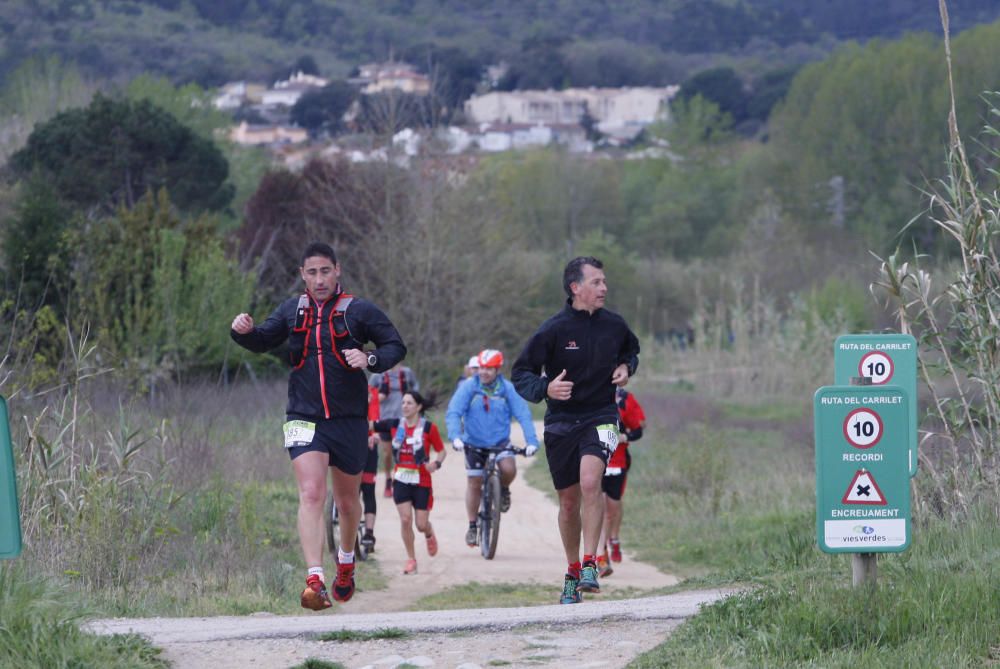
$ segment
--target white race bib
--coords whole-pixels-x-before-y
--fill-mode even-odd
[[[287,421],[283,426],[285,438],[285,448],[289,448],[306,446],[312,443],[315,435],[315,423],[301,420]]]
[[[605,476],[614,476],[623,474],[623,469],[619,467],[608,467],[605,471]]]
[[[420,482],[420,471],[416,469],[397,467],[394,474],[394,479],[399,482],[414,485],[418,485]]]
[[[611,424],[603,424],[596,427],[598,437],[609,453],[614,453],[618,445],[619,435],[617,425]]]

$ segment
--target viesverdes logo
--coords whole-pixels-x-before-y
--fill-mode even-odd
[[[565,348],[565,350],[579,350],[579,347],[575,341],[576,340],[570,340],[567,344]]]

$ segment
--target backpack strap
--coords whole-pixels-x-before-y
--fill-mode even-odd
[[[413,454],[415,462],[418,466],[427,461],[428,457],[427,451],[428,445],[427,440],[423,438],[430,430],[430,424],[425,417],[421,416],[417,425],[414,430],[414,434],[420,434],[422,441],[422,448]],[[406,429],[405,418],[400,417],[398,421],[396,432],[393,438],[392,445],[394,456],[397,463],[399,459],[399,452],[406,439]]]

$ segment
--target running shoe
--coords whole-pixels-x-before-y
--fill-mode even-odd
[[[355,564],[351,562],[352,563],[338,564],[337,569],[337,576],[334,582],[333,591],[333,599],[339,602],[346,602],[351,599],[355,591],[355,581],[354,576]]]
[[[611,561],[616,562],[622,562],[622,556],[620,544],[619,540],[613,539],[609,541],[611,548]]]
[[[597,556],[597,567],[599,572],[599,576],[602,578],[612,575],[614,571],[608,559],[605,555]]]
[[[306,587],[302,593],[301,598],[301,607],[316,611],[326,609],[333,605],[325,585],[318,575],[314,574],[308,577],[306,581]]]
[[[403,571],[403,575],[414,574],[417,572],[417,561],[414,559],[408,559],[405,564]]]
[[[476,547],[478,544],[478,530],[477,526],[470,526],[467,531],[465,539],[468,546],[471,547]]]
[[[427,550],[429,555],[433,557],[437,554],[438,550],[438,543],[435,535],[432,530],[431,534],[426,536],[427,544]]]
[[[509,487],[501,487],[501,497],[500,506],[501,512],[506,512],[510,509],[511,505],[511,495]]]
[[[360,541],[361,544],[365,549],[367,553],[374,553],[376,540],[372,531],[367,529]]]
[[[564,581],[564,587],[560,599],[560,604],[573,604],[582,602],[582,593],[578,588],[579,580],[566,573]]]
[[[582,567],[577,589],[582,592],[600,593],[600,588],[598,578],[598,570],[594,563],[588,562]]]

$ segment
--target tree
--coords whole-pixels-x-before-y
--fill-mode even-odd
[[[391,135],[405,128],[433,126],[441,116],[440,101],[430,96],[408,93],[393,89],[378,93],[361,96],[359,113],[356,121],[360,128],[368,132],[381,135]]]
[[[343,80],[336,80],[317,90],[310,90],[300,97],[291,110],[290,117],[293,122],[315,134],[321,132],[336,134],[344,128],[343,115],[350,107],[358,95],[357,89]]]
[[[88,107],[63,112],[35,128],[24,147],[12,156],[10,165],[15,174],[22,177],[37,169],[49,179],[63,200],[75,206],[89,209],[95,207],[109,211],[120,205],[132,207],[145,192],[165,187],[171,190],[176,206],[193,211],[222,209],[230,203],[234,189],[227,183],[228,165],[220,150],[209,140],[196,134],[165,111],[146,100],[136,102],[112,99],[98,94]]]
[[[568,42],[567,38],[554,35],[538,35],[524,40],[521,49],[512,57],[510,66],[498,85],[499,90],[563,89],[567,83],[569,71],[561,49]]]
[[[0,145],[0,161],[6,162],[10,155],[23,146],[35,126],[39,123],[46,121],[59,112],[68,108],[86,105],[90,102],[97,86],[84,80],[76,67],[55,57],[44,59],[35,57],[28,59],[6,77],[0,96],[0,135],[5,139]]]
[[[678,102],[689,100],[699,95],[717,105],[722,112],[728,114],[736,124],[743,120],[746,116],[747,101],[742,82],[732,68],[722,67],[702,71],[689,78],[681,86],[681,90],[677,98]]]
[[[186,371],[216,369],[226,360],[227,338],[206,334],[226,331],[235,305],[249,305],[252,279],[225,256],[222,241],[211,232],[218,224],[205,214],[196,219],[180,219],[165,190],[155,193],[147,192],[132,209],[120,207],[115,214],[86,229],[77,230],[71,245],[74,250],[74,294],[79,313],[74,317],[91,322],[108,360],[113,360],[123,376],[147,389],[163,381],[178,381]]]
[[[13,214],[3,225],[2,248],[8,273],[8,283],[20,290],[21,302],[35,308],[44,304],[57,304],[55,288],[61,287],[68,264],[65,256],[64,233],[68,226],[69,212],[61,205],[51,184],[41,174],[32,174],[22,183]]]

